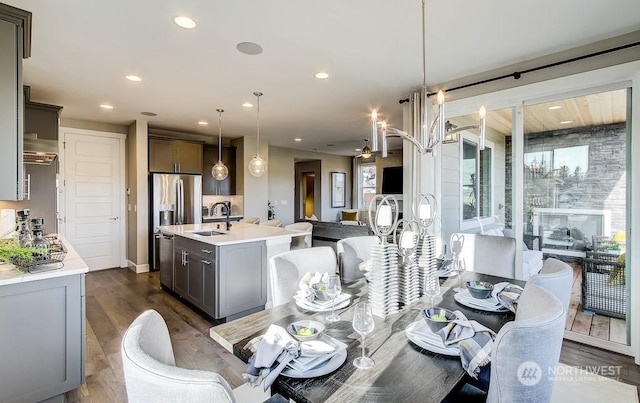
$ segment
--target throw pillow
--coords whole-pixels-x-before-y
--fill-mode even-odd
[[[358,219],[358,212],[356,211],[350,212],[352,211],[347,211],[343,210],[342,212],[342,216],[341,220],[344,221],[357,221]]]

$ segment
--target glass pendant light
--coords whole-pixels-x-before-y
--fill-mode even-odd
[[[267,168],[267,161],[263,159],[260,155],[259,150],[259,141],[260,137],[259,122],[260,103],[259,98],[264,94],[260,92],[255,92],[253,93],[257,98],[257,141],[256,154],[254,158],[250,161],[248,169],[251,174],[256,177],[260,177],[266,172]]]
[[[371,157],[372,153],[372,151],[370,147],[369,149],[368,143],[368,139],[364,139],[365,143],[365,145],[362,149],[361,153],[362,157],[366,159]]]
[[[211,174],[216,181],[221,181],[227,178],[228,174],[228,169],[222,161],[221,154],[222,149],[221,136],[222,113],[225,110],[221,109],[215,109],[219,114],[219,124],[218,147],[218,159],[217,163],[213,166],[211,170]]]

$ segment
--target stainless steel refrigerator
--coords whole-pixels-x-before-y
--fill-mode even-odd
[[[150,228],[150,270],[158,270],[159,257],[158,248],[160,239],[159,226],[164,225],[174,225],[202,223],[202,175],[187,174],[153,173],[150,177]]]

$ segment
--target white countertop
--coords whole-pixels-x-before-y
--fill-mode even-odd
[[[62,237],[60,237],[67,251],[64,261],[64,265],[62,268],[48,271],[44,271],[37,273],[22,273],[10,265],[6,264],[0,264],[0,286],[24,282],[33,281],[71,275],[86,273],[88,272],[88,267],[72,246]]]
[[[265,240],[289,240],[293,237],[311,235],[311,231],[294,231],[266,225],[252,224],[233,222],[229,232],[225,231],[225,223],[209,223],[168,226],[159,226],[160,231],[184,237],[214,245],[226,245]],[[194,234],[193,231],[211,230],[224,233],[222,235],[206,236]]]
[[[202,216],[202,218],[203,220],[208,219],[224,219],[227,217],[224,215],[205,215],[207,216]],[[243,218],[243,215],[239,214],[241,215],[230,215],[230,219],[234,219]]]

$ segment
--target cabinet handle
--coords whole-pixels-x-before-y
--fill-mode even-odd
[[[200,250],[204,253],[209,254],[211,253],[211,250],[205,249]]]
[[[206,265],[211,265],[212,262],[208,260],[203,260],[205,259],[201,260],[202,263]]]

